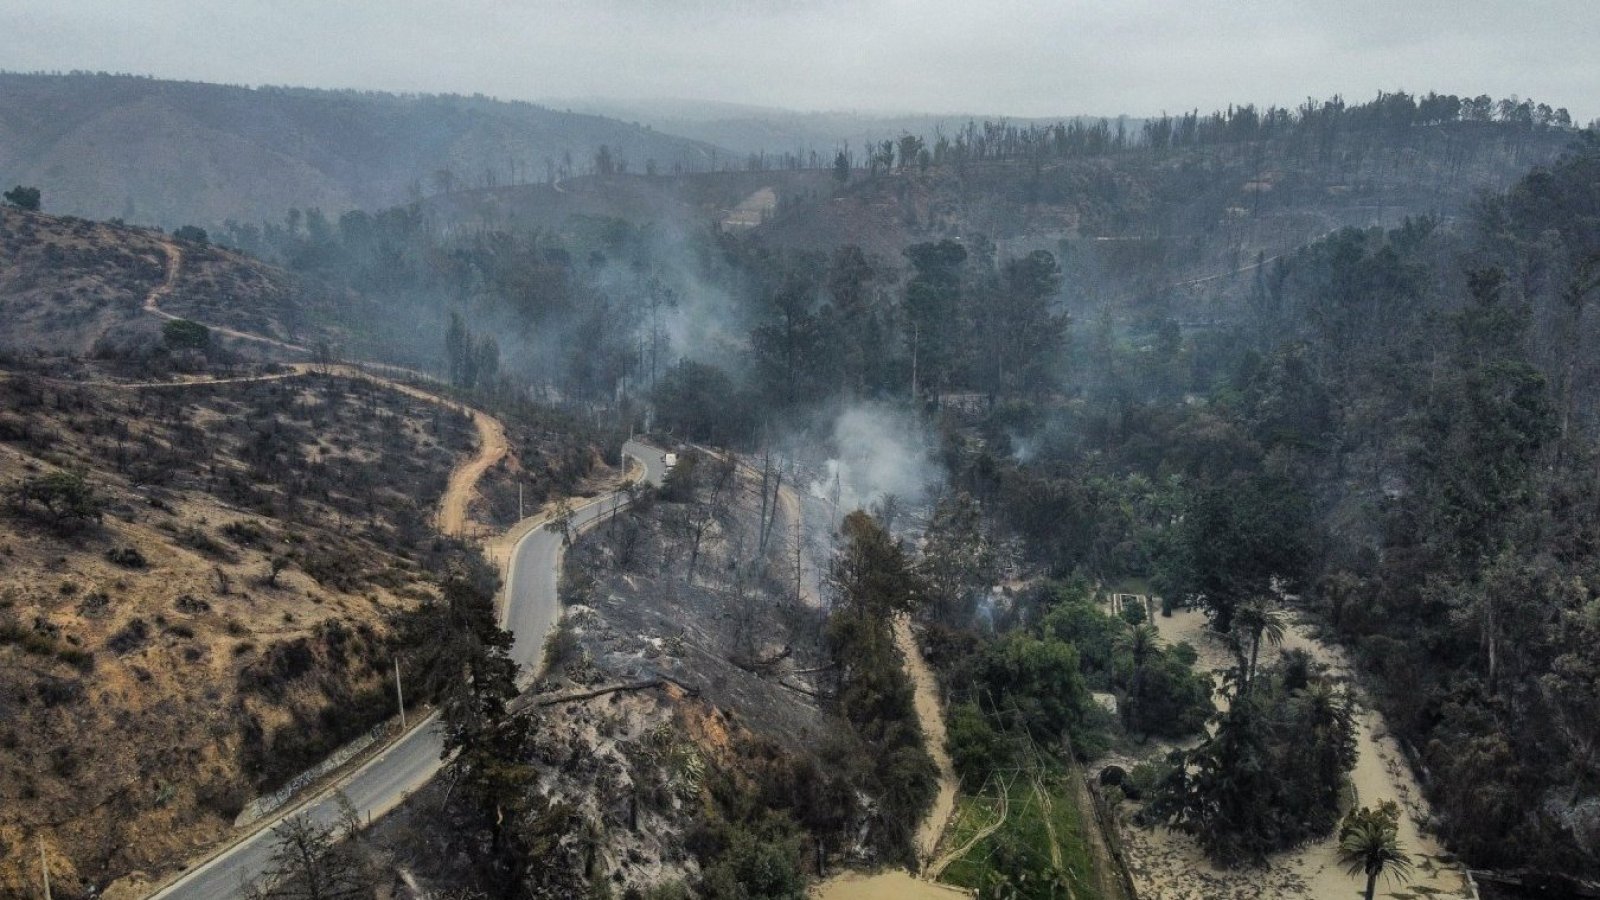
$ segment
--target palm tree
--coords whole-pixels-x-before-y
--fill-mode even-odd
[[[1306,802],[1323,807],[1330,821],[1336,810],[1341,787],[1345,781],[1345,775],[1357,762],[1356,727],[1355,716],[1348,697],[1326,680],[1318,679],[1296,694],[1292,701],[1294,728],[1303,735],[1296,752],[1299,763],[1314,772],[1316,779],[1302,783],[1309,787],[1314,786],[1315,794],[1307,797]]]
[[[1256,674],[1260,648],[1263,640],[1274,647],[1280,645],[1285,637],[1286,621],[1282,612],[1268,605],[1264,599],[1253,598],[1240,604],[1234,613],[1233,628],[1244,630],[1249,642],[1248,659],[1240,659],[1244,669],[1241,684],[1247,690]]]
[[[1365,899],[1373,900],[1377,878],[1381,873],[1400,882],[1408,880],[1412,866],[1409,858],[1398,840],[1399,808],[1391,801],[1384,801],[1376,809],[1364,807],[1349,813],[1341,825],[1338,858],[1346,864],[1348,873],[1353,877],[1366,876]]]
[[[1129,625],[1129,629],[1117,636],[1116,647],[1127,652],[1132,660],[1132,678],[1128,698],[1128,723],[1133,726],[1135,720],[1133,713],[1142,694],[1145,667],[1150,658],[1158,651],[1160,641],[1158,629],[1148,624]]]

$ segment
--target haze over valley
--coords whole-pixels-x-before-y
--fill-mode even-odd
[[[1161,900],[1600,897],[1600,317],[1600,79],[1584,55],[1600,16],[1585,4],[1472,2],[1448,13],[1359,1],[1337,15],[1305,3],[1178,10],[1152,4],[627,4],[148,4],[22,0],[0,18],[0,361],[0,898],[450,898]]]

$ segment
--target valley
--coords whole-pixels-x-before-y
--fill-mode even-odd
[[[0,895],[34,898],[825,900],[974,897],[982,900],[1592,896],[1600,894],[1598,739],[1600,368],[1590,362],[1600,241],[1600,142],[1565,110],[1521,98],[1395,92],[1170,115],[946,120],[893,115],[700,123],[700,137],[889,123],[900,133],[738,153],[642,125],[491,98],[239,87],[79,73],[0,76],[0,169],[13,173],[0,224]]]

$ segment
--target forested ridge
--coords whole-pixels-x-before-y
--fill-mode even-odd
[[[1288,592],[1354,650],[1433,798],[1445,838],[1476,865],[1595,872],[1596,616],[1595,378],[1587,356],[1600,247],[1600,154],[1590,139],[1553,167],[1535,171],[1505,195],[1484,198],[1471,222],[1451,229],[1423,218],[1394,229],[1344,230],[1260,270],[1242,286],[1239,324],[1187,334],[1159,331],[1144,341],[1093,333],[1077,344],[1082,389],[1063,407],[1016,403],[989,419],[984,443],[951,446],[956,476],[1027,541],[1033,557],[1062,572],[1080,570],[1110,578],[1154,572],[1167,602],[1201,602],[1226,629],[1243,600]],[[1017,460],[1018,438],[1029,442],[1026,461]]]

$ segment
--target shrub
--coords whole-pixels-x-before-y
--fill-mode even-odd
[[[26,478],[13,484],[6,492],[7,505],[17,514],[41,522],[58,533],[65,534],[79,530],[91,522],[100,522],[105,503],[82,473],[63,470]]]
[[[207,556],[226,561],[232,561],[234,557],[230,549],[214,538],[200,526],[188,526],[178,531],[177,538],[178,542]]]
[[[248,548],[264,543],[267,537],[265,529],[259,524],[250,520],[241,519],[226,524],[220,529],[223,535],[238,546]]]
[[[146,559],[139,550],[133,547],[111,548],[106,551],[106,557],[109,562],[127,569],[142,569],[147,567],[148,563]]]
[[[36,692],[41,703],[47,708],[76,704],[82,701],[86,693],[81,683],[77,681],[52,678],[45,678],[36,683]]]
[[[975,703],[962,703],[951,707],[948,726],[948,748],[953,765],[967,790],[977,790],[991,771],[1011,767],[1012,747],[1005,737],[994,729]]]
[[[94,616],[102,613],[109,607],[110,597],[106,592],[97,591],[89,594],[78,604],[78,610],[81,615]]]
[[[150,631],[149,625],[142,618],[133,618],[124,627],[109,637],[106,642],[106,648],[119,655],[124,655],[145,645],[149,639]]]
[[[163,340],[168,348],[174,350],[203,350],[210,345],[210,330],[202,324],[185,319],[175,319],[167,322],[162,328]]]

